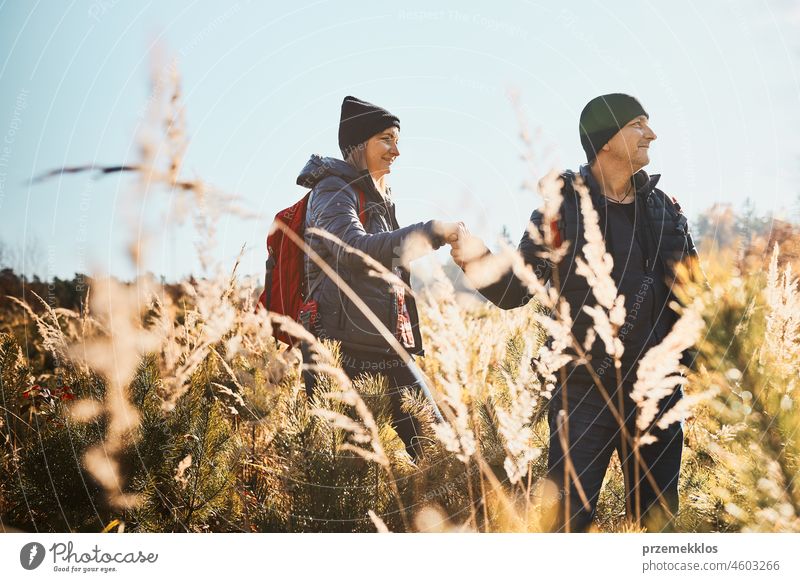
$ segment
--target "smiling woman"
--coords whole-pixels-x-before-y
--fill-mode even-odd
[[[345,160],[312,156],[298,177],[297,183],[312,189],[306,216],[305,243],[345,281],[393,336],[394,343],[388,342],[379,329],[352,301],[350,297],[307,256],[305,270],[307,312],[313,313],[313,322],[304,322],[317,337],[336,339],[341,345],[342,367],[350,378],[369,372],[383,375],[388,380],[394,427],[404,442],[408,453],[417,459],[422,452],[416,420],[401,410],[402,392],[420,387],[409,365],[413,355],[423,354],[416,303],[410,293],[409,246],[421,249],[437,249],[456,234],[458,224],[431,220],[400,228],[386,178],[400,153],[398,147],[400,120],[388,110],[348,95],[343,101],[339,129],[339,145]],[[386,276],[375,277],[370,259],[395,276],[391,283]],[[317,380],[313,374],[305,373],[307,395],[312,395]],[[303,350],[306,364],[313,357],[306,345]],[[399,354],[398,343],[407,354]]]
[[[391,171],[391,166],[400,154],[398,147],[399,137],[399,127],[392,126],[370,138],[365,142],[353,148],[347,158],[347,162],[360,171],[368,171],[373,179],[379,192],[385,196],[387,194],[386,177]]]

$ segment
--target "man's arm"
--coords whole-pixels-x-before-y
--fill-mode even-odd
[[[698,283],[702,283],[705,289],[710,290],[711,286],[701,264],[698,252],[689,229],[688,221],[682,211],[680,205],[674,197],[671,197],[662,192],[667,206],[676,217],[682,217],[685,222],[686,252],[686,261],[694,264],[688,264],[689,272],[692,282]],[[694,346],[683,351],[680,362],[684,366],[693,371],[697,371],[697,360],[700,353],[698,347]],[[698,281],[696,276],[698,273],[702,281]]]
[[[664,202],[669,210],[681,223],[685,224],[686,252],[689,261],[695,262],[702,281],[698,281],[695,277],[695,271],[690,268],[690,273],[693,282],[701,282],[706,289],[710,290],[710,284],[701,264],[698,253],[689,228],[688,220],[682,211],[681,207],[676,198],[668,195],[662,191],[655,189],[663,196]]]
[[[452,246],[451,254],[481,295],[502,309],[510,309],[526,305],[531,298],[528,288],[514,273],[511,266],[494,282],[484,286],[478,286],[470,276],[471,268],[481,268],[473,263],[477,261],[484,261],[492,254],[481,241],[482,248],[478,252],[472,251],[472,259],[465,260],[461,246],[462,240]],[[535,276],[544,284],[551,278],[551,264],[539,255],[545,250],[531,239],[527,228],[522,237],[517,249],[526,265],[531,267]],[[542,233],[542,214],[538,209],[531,214],[530,223]]]

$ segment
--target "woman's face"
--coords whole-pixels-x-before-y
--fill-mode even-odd
[[[366,142],[365,155],[365,159],[368,171],[376,178],[390,173],[392,163],[400,154],[397,144],[399,140],[399,130],[395,127],[391,127],[373,136]]]

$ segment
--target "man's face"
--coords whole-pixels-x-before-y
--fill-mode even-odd
[[[633,173],[649,164],[649,145],[657,137],[650,127],[646,116],[640,115],[629,122],[618,132],[614,135],[610,141],[602,147],[601,153],[606,155],[617,161],[629,163]]]

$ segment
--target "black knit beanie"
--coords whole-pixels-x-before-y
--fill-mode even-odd
[[[579,127],[581,143],[589,162],[593,161],[602,147],[623,127],[634,118],[642,115],[649,116],[637,99],[629,95],[618,93],[599,96],[593,99],[585,106],[581,114]]]
[[[351,149],[366,141],[374,135],[390,127],[400,128],[399,119],[388,111],[371,103],[358,99],[352,96],[346,96],[342,103],[338,137],[340,150],[346,159]]]

